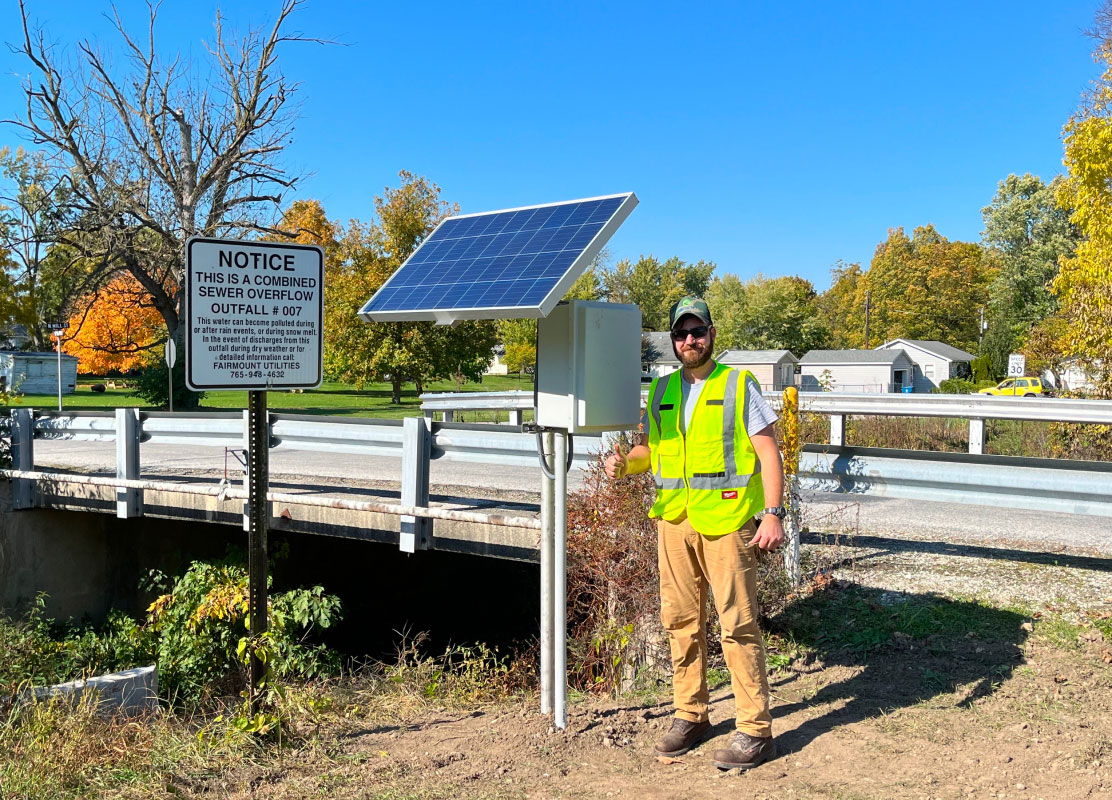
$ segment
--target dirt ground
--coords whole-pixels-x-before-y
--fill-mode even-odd
[[[261,798],[349,797],[354,798],[664,798],[951,798],[1112,798],[1112,643],[1093,621],[1112,617],[1112,564],[1104,553],[1065,551],[1049,555],[1014,543],[938,546],[908,538],[873,535],[853,543],[812,540],[808,552],[836,565],[830,584],[795,604],[782,628],[791,658],[771,675],[778,758],[747,773],[718,771],[710,762],[712,749],[724,745],[733,727],[730,685],[721,675],[712,694],[713,737],[672,764],[654,758],[652,743],[671,720],[668,696],[645,694],[617,701],[572,697],[566,731],[556,730],[536,707],[536,698],[497,707],[451,710],[425,705],[398,712],[388,723],[352,724],[278,764],[209,779],[184,776],[172,793]]]

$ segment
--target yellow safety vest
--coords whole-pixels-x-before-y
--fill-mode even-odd
[[[707,535],[720,535],[739,530],[747,520],[764,507],[763,484],[758,477],[760,463],[745,427],[743,416],[749,373],[718,364],[706,380],[694,410],[686,436],[681,432],[680,419],[684,412],[681,390],[681,370],[652,382],[649,395],[649,444],[651,451],[651,466],[657,490],[650,516],[673,521],[686,514],[695,530]]]

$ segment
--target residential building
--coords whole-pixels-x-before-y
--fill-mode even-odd
[[[680,361],[675,355],[670,336],[670,332],[647,332],[642,334],[642,371],[645,376],[654,377],[661,377],[669,374],[680,368]]]
[[[726,350],[715,358],[718,362],[734,368],[751,372],[764,391],[781,391],[786,387],[795,385],[795,370],[799,360],[789,350]]]
[[[58,388],[58,354],[49,352],[9,351],[0,351],[0,390],[14,390],[24,394],[47,394],[56,393]],[[62,393],[70,393],[75,392],[78,358],[62,353],[61,360]]]
[[[975,358],[972,354],[938,341],[926,340],[896,339],[885,343],[876,349],[881,350],[903,350],[914,364],[913,384],[915,392],[929,392],[939,387],[942,381],[951,378],[969,376],[969,363]]]
[[[911,392],[913,385],[914,364],[905,352],[899,349],[884,350],[812,350],[799,359],[801,391],[827,391],[867,393]]]

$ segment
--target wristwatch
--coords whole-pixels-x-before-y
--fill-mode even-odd
[[[761,518],[768,514],[775,516],[781,520],[785,518],[787,514],[786,508],[783,506],[777,506],[773,507],[768,507],[764,508],[760,515]]]

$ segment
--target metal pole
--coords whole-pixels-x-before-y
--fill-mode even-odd
[[[553,712],[553,657],[554,603],[553,588],[554,522],[554,481],[542,474],[541,498],[540,577],[541,607],[541,661],[540,668],[541,712],[547,715]],[[542,438],[544,450],[542,454],[551,471],[553,461],[548,457],[553,451],[553,433],[545,432]]]
[[[554,605],[553,619],[554,623],[553,661],[554,683],[554,725],[561,730],[567,727],[566,697],[567,691],[566,595],[567,492],[567,454],[568,434],[564,430],[555,434],[555,447],[553,461],[555,475],[554,508],[554,557],[553,561]]]
[[[168,409],[171,413],[173,410],[173,368],[172,366],[168,368]]]
[[[58,330],[55,334],[56,338],[57,360],[58,394],[58,411],[62,413],[63,407],[63,402],[61,360],[61,344],[62,332]]]
[[[801,520],[798,476],[794,474],[788,477],[787,486],[789,501],[787,522],[787,546],[784,553],[785,568],[792,586],[798,586],[801,581],[800,541],[801,535]]]
[[[251,390],[248,400],[249,444],[248,462],[249,468],[249,533],[248,540],[249,564],[249,631],[254,642],[267,631],[268,608],[267,575],[267,537],[269,522],[269,505],[267,500],[269,435],[267,413],[267,392],[263,390]],[[252,648],[249,666],[251,714],[258,714],[260,703],[260,690],[266,675],[266,664],[256,656]]]

